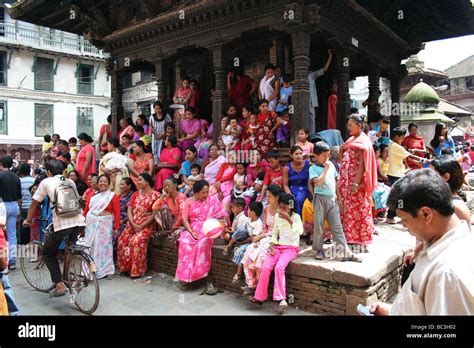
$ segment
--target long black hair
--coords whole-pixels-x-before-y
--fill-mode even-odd
[[[137,188],[135,184],[131,178],[129,177],[125,177],[121,180],[123,181],[129,186],[130,186],[132,192],[138,191],[137,190]]]
[[[297,213],[296,208],[296,204],[295,199],[293,196],[293,195],[283,192],[278,197],[278,203],[281,204],[287,205],[292,209],[293,213]]]
[[[450,173],[450,178],[447,182],[450,188],[453,193],[460,191],[464,182],[464,174],[461,166],[457,160],[451,156],[445,155],[432,160],[431,164],[436,171],[442,176],[447,173]]]
[[[151,177],[149,173],[143,172],[145,173],[141,173],[139,176],[143,178],[143,180],[145,180],[150,186],[152,190],[154,187],[154,181],[152,177]]]
[[[442,130],[445,126],[445,124],[443,123],[437,123],[435,127],[435,131],[434,136],[430,143],[430,144],[433,149],[438,147],[440,143],[439,138],[441,136]]]

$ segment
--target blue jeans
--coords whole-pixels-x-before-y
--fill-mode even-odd
[[[17,316],[19,313],[19,309],[16,303],[15,303],[13,291],[11,287],[11,285],[7,275],[5,274],[0,273],[0,281],[2,282],[5,296],[6,297],[9,314],[11,316]]]
[[[9,251],[9,263],[16,263],[17,247],[17,220],[20,213],[19,204],[15,201],[11,202],[4,202],[6,209],[6,213],[7,217],[6,222],[6,227],[8,243]]]

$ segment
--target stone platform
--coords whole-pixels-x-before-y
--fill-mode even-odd
[[[399,291],[402,267],[404,256],[415,247],[415,238],[408,233],[401,225],[387,225],[383,223],[375,226],[378,234],[374,236],[374,241],[369,247],[369,253],[360,254],[363,263],[347,262],[342,262],[331,260],[319,261],[314,259],[315,253],[307,246],[302,243],[299,257],[290,263],[287,269],[286,275],[288,302],[303,310],[319,314],[334,315],[357,315],[356,307],[359,303],[367,305],[379,300],[388,301]],[[223,241],[215,240],[213,250],[211,274],[217,287],[231,292],[242,293],[241,284],[232,284],[232,280],[236,270],[236,265],[231,262],[232,254],[225,257],[222,253],[224,246]],[[177,251],[172,243],[163,237],[158,236],[151,239],[149,250],[149,268],[154,271],[166,273],[171,275],[175,274],[177,259]]]

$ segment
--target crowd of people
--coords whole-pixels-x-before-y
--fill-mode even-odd
[[[155,233],[166,234],[176,245],[178,253],[176,276],[183,287],[200,279],[208,279],[208,294],[216,293],[209,278],[213,242],[203,231],[203,223],[210,218],[221,220],[225,227],[220,237],[228,242],[223,254],[233,253],[236,272],[232,282],[246,281],[242,291],[252,302],[260,304],[266,300],[270,275],[275,272],[273,299],[286,309],[285,271],[288,264],[298,256],[301,237],[314,249],[316,260],[328,259],[323,244],[332,242],[342,253],[335,258],[341,261],[363,262],[358,254],[368,252],[378,222],[396,223],[393,205],[388,208],[387,203],[390,187],[412,170],[429,166],[447,182],[452,192],[456,215],[470,224],[470,212],[459,193],[464,181],[464,172],[470,169],[474,152],[468,143],[459,158],[444,124],[438,124],[433,138],[427,147],[415,123],[407,129],[398,127],[389,134],[388,121],[380,115],[374,124],[366,124],[363,117],[355,113],[347,117],[347,127],[350,137],[341,147],[331,147],[323,141],[311,143],[308,129],[291,129],[291,77],[270,64],[265,67],[265,76],[258,85],[238,68],[228,72],[228,87],[231,104],[222,118],[218,143],[212,141],[213,125],[196,114],[197,95],[188,76],[173,96],[172,116],[158,100],[154,104],[154,113],[148,118],[140,114],[134,123],[131,118],[121,118],[119,133],[113,134],[110,115],[102,127],[97,143],[99,156],[90,135],[83,133],[65,142],[58,134],[44,136],[43,150],[44,167],[32,170],[27,163],[12,171],[12,159],[8,156],[1,159],[0,194],[6,209],[6,233],[9,244],[8,268],[13,271],[16,266],[17,222],[19,215],[25,221],[20,227],[18,243],[24,244],[41,237],[42,227],[34,223],[35,216],[52,221],[58,234],[44,249],[50,256],[47,263],[56,286],[51,296],[63,296],[66,290],[61,282],[56,259],[52,257],[64,236],[82,236],[81,242],[91,247],[90,252],[96,263],[98,278],[113,279],[115,272],[135,278],[146,275],[148,242]],[[73,185],[83,209],[83,215],[65,219],[52,208],[54,193],[61,180]],[[292,133],[297,141],[289,148],[290,163],[281,162],[282,149],[289,147]],[[424,245],[421,240],[408,261],[413,262]],[[247,161],[238,160],[238,151],[248,151]],[[255,108],[251,96],[257,91],[260,98]]]

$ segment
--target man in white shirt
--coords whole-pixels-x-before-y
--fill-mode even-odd
[[[415,268],[399,293],[392,306],[380,302],[371,306],[370,311],[376,315],[474,315],[474,255],[473,250],[474,238],[466,223],[461,221],[455,214],[450,190],[448,186],[438,174],[428,168],[410,172],[393,186],[388,199],[389,208],[395,209],[403,224],[409,231],[413,235],[424,242],[424,248],[417,257]]]
[[[331,63],[333,56],[332,50],[330,48],[328,51],[328,59],[323,67],[315,71],[310,71],[308,75],[309,89],[310,95],[310,99],[309,112],[310,110],[309,129],[310,135],[315,132],[315,108],[319,107],[317,92],[316,81],[317,78],[324,75],[328,69]]]
[[[81,213],[74,216],[66,217],[58,216],[53,208],[53,221],[54,233],[47,236],[43,248],[43,255],[47,266],[51,274],[52,281],[57,285],[50,294],[50,297],[57,297],[65,295],[66,291],[65,285],[62,280],[62,276],[57,258],[57,251],[63,239],[67,237],[69,243],[75,243],[80,232],[84,231],[85,219]],[[23,223],[24,226],[28,226],[32,223],[32,219],[39,204],[48,196],[51,202],[54,202],[56,189],[62,180],[67,180],[74,184],[72,180],[64,178],[62,175],[64,168],[63,164],[57,160],[51,160],[46,163],[45,167],[47,171],[48,177],[41,182],[32,198],[32,202],[30,206],[26,220]]]

